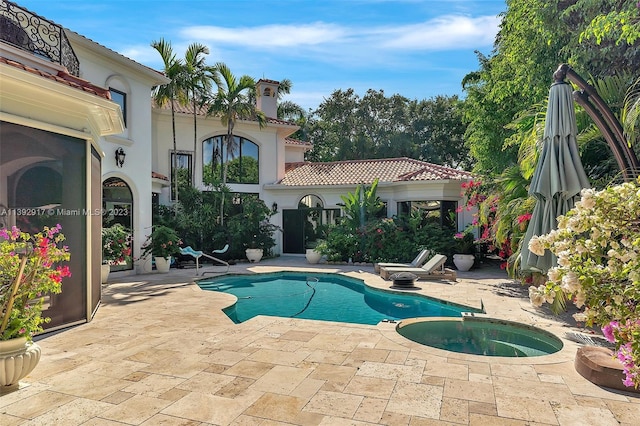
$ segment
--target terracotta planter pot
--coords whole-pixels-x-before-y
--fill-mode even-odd
[[[0,395],[4,393],[10,392],[18,389],[20,380],[28,375],[35,368],[39,361],[41,356],[41,349],[36,343],[30,342],[28,344],[26,338],[22,337],[0,342]]]
[[[252,249],[250,248],[245,250],[245,253],[248,260],[252,263],[256,263],[260,261],[263,255],[263,250],[261,249]]]
[[[171,256],[170,256],[166,258],[158,257],[154,257],[155,262],[156,266],[156,270],[160,273],[168,273],[170,269],[171,261]]]

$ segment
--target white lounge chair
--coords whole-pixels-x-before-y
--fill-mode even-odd
[[[457,277],[456,271],[445,267],[445,263],[448,257],[440,254],[436,254],[427,262],[421,267],[382,267],[380,270],[380,276],[384,279],[389,281],[391,274],[402,272],[408,272],[416,275],[418,279],[429,280],[447,280],[456,281]]]
[[[376,273],[379,273],[382,267],[422,267],[429,257],[430,255],[430,250],[424,248],[413,260],[410,264],[404,263],[387,263],[383,262],[374,264],[374,269]]]
[[[227,268],[226,272],[228,272],[230,267],[229,263],[223,260],[217,258],[213,256],[208,255],[201,251],[194,250],[191,246],[186,246],[188,247],[180,248],[180,254],[185,255],[191,256],[195,258],[196,266],[196,275],[198,275],[199,267],[199,258],[204,257],[220,263],[226,266]],[[227,244],[221,249],[217,250],[213,250],[213,253],[220,254],[225,253],[229,248],[229,244]]]

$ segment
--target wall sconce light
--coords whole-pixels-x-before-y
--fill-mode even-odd
[[[278,212],[278,205],[275,201],[272,205],[272,213],[275,214]]]
[[[232,199],[232,204],[235,205],[240,205],[241,203],[241,198],[237,193]]]
[[[125,161],[126,154],[123,148],[121,147],[115,151],[115,157],[116,165],[121,168],[122,168]]]

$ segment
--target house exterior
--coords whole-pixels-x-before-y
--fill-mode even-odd
[[[160,73],[10,2],[0,0],[0,226],[20,225],[25,231],[37,231],[40,226],[61,223],[72,253],[72,277],[62,294],[51,299],[45,315],[52,317],[52,328],[90,320],[100,301],[101,227],[120,222],[132,230],[133,257],[139,258],[142,245],[151,231],[153,203],[172,204],[171,167],[173,148],[171,109],[152,105],[152,88],[170,81]],[[262,79],[257,86],[257,107],[267,115],[267,125],[261,128],[256,121],[241,120],[233,130],[239,147],[233,156],[241,165],[227,182],[235,194],[256,194],[276,212],[271,221],[284,230],[276,235],[275,254],[304,254],[304,244],[309,238],[306,223],[312,220],[314,226],[331,223],[340,213],[341,195],[354,191],[359,184],[368,185],[379,178],[378,194],[386,204],[388,216],[418,208],[429,209],[444,219],[461,202],[461,183],[471,178],[468,173],[406,158],[313,164],[304,161],[304,155],[313,146],[290,137],[299,127],[276,117],[278,81]],[[218,117],[197,113],[197,132],[194,146],[193,114],[189,107],[176,106],[177,161],[199,189],[210,190],[203,177],[219,170],[225,155],[221,142],[227,131]],[[132,273],[150,271],[149,259],[117,266]],[[457,227],[461,230],[471,218],[459,216]]]
[[[471,179],[470,173],[408,158],[400,158],[322,163],[304,162],[304,153],[313,148],[311,144],[290,138],[299,126],[276,118],[278,81],[260,79],[257,83],[258,107],[267,117],[267,124],[261,128],[256,120],[241,120],[234,126],[234,136],[240,149],[231,158],[245,162],[254,161],[259,165],[257,174],[252,171],[242,176],[230,176],[227,184],[238,198],[245,194],[255,194],[277,213],[270,220],[282,229],[283,233],[276,233],[275,254],[304,254],[305,242],[314,239],[305,233],[312,221],[312,228],[332,223],[341,213],[341,196],[354,191],[360,184],[369,185],[379,179],[377,194],[386,205],[388,217],[417,208],[430,210],[443,221],[448,220],[449,212],[455,212],[461,197],[461,183]],[[201,190],[213,190],[204,182],[212,163],[217,163],[220,171],[223,158],[219,153],[227,131],[219,117],[209,116],[203,111],[198,111],[197,117],[195,150],[194,139],[193,108],[189,106],[174,105],[178,167],[185,168],[194,185]],[[153,170],[165,176],[170,176],[173,147],[172,121],[170,106],[153,107]],[[159,204],[171,204],[172,191],[167,180],[158,197]],[[470,213],[463,212],[455,225],[462,230],[471,219]]]

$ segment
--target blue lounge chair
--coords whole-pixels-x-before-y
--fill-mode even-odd
[[[227,268],[225,273],[229,271],[230,266],[228,262],[207,254],[201,251],[194,250],[191,246],[186,246],[188,247],[180,248],[180,254],[190,256],[194,258],[196,263],[196,275],[198,275],[199,267],[199,261],[200,257],[204,257],[210,259],[226,266]],[[213,253],[220,254],[225,253],[229,248],[229,244],[227,244],[221,249],[217,250],[213,250]]]

